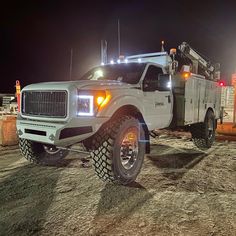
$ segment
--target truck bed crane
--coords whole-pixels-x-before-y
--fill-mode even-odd
[[[214,80],[219,80],[220,75],[219,68],[220,70],[220,66],[218,63],[216,64],[211,63],[210,61],[206,59],[190,46],[188,43],[184,42],[178,46],[178,48],[182,57],[187,58],[190,60],[191,60],[192,68],[192,72],[197,74],[201,74],[205,76],[207,79]]]

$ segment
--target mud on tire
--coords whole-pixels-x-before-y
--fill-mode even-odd
[[[19,145],[22,155],[29,161],[33,163],[44,165],[54,165],[60,160],[64,158],[70,152],[66,150],[57,149],[53,146],[48,146],[44,145],[41,143],[39,143],[24,139],[19,139]]]
[[[129,116],[125,116],[110,122],[106,126],[102,127],[96,136],[94,137],[92,145],[95,150],[91,152],[91,154],[95,171],[99,178],[103,180],[125,185],[130,183],[134,181],[139,173],[142,165],[145,153],[145,136],[143,127],[140,125],[138,120]],[[131,134],[135,133],[137,139],[138,138],[136,151],[131,151],[128,146],[126,148],[124,140],[127,135]],[[129,161],[124,160],[126,157],[130,157]]]
[[[209,110],[206,115],[204,123],[196,124],[198,125],[193,125],[191,128],[192,139],[194,144],[200,149],[204,150],[209,149],[212,145],[215,139],[215,134],[216,124],[215,117],[213,112]]]

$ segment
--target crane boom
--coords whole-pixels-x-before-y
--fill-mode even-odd
[[[178,48],[182,55],[187,58],[190,59],[193,65],[193,72],[197,74],[199,74],[199,67],[202,69],[203,73],[208,79],[217,80],[219,79],[219,64],[213,64],[202,56],[187,43],[185,42],[183,42]]]

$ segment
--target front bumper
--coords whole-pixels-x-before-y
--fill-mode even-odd
[[[35,120],[25,119],[21,117],[18,117],[17,122],[17,132],[20,138],[42,143],[65,147],[66,146],[72,145],[76,143],[84,140],[96,133],[103,123],[104,124],[110,118],[106,117],[84,117],[76,118],[78,117],[73,118],[66,122],[54,122],[56,123]]]

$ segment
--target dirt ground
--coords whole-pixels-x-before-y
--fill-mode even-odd
[[[199,151],[186,136],[182,137],[168,137],[164,134],[152,141],[152,153],[146,156],[144,164],[136,183],[131,186],[117,186],[100,181],[95,175],[91,164],[86,168],[82,167],[79,154],[71,153],[68,158],[56,167],[41,167],[29,163],[21,156],[17,147],[0,148],[0,235],[146,235],[236,235],[236,142],[218,142],[207,152]]]

